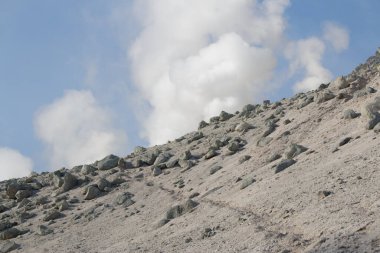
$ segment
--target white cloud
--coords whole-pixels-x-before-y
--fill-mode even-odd
[[[35,127],[37,135],[46,145],[48,158],[53,169],[64,166],[72,166],[80,164],[89,163],[99,159],[108,154],[119,152],[125,144],[126,138],[124,133],[115,129],[112,125],[112,118],[109,111],[103,108],[99,105],[90,91],[83,91],[72,90],[65,92],[63,97],[58,99],[51,104],[43,108],[36,114],[35,121]]]
[[[140,34],[130,49],[129,54],[132,64],[135,83],[142,98],[150,104],[152,108],[143,122],[145,134],[151,144],[162,143],[194,129],[199,121],[219,113],[222,109],[232,111],[239,109],[242,105],[253,101],[258,98],[268,89],[274,86],[269,81],[272,77],[276,64],[275,51],[283,42],[283,33],[286,26],[283,13],[289,2],[288,0],[268,0],[259,2],[252,0],[225,0],[222,5],[219,0],[196,0],[192,1],[178,0],[146,0],[136,2],[137,15],[143,28]]]
[[[310,38],[289,43],[288,47],[286,50],[286,55],[290,62],[290,69],[292,74],[300,70],[304,70],[304,76],[302,80],[297,82],[293,87],[295,92],[302,92],[310,90],[315,89],[321,84],[329,81],[333,77],[329,70],[325,68],[322,64],[322,58],[325,51],[325,45],[323,41],[315,37]]]
[[[332,45],[334,49],[338,52],[344,51],[344,50],[348,49],[349,45],[349,34],[347,30],[343,27],[335,23],[331,22],[327,22],[324,24],[323,31],[323,36],[324,40],[325,40]]]
[[[4,147],[0,147],[0,181],[9,179],[13,178],[17,178],[27,176],[32,172],[33,164],[32,160],[29,158],[24,156],[19,152],[15,150],[8,148]]]

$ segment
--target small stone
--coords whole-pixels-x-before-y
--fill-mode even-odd
[[[87,175],[91,174],[97,170],[97,168],[90,165],[83,165],[81,169],[81,174],[86,175]]]
[[[318,195],[320,198],[324,198],[334,193],[332,191],[328,191],[324,190],[323,191],[319,191],[318,194]]]
[[[67,201],[65,200],[63,200],[63,201],[59,203],[58,208],[59,211],[64,211],[69,209],[69,205]]]
[[[287,119],[285,120],[284,121],[284,125],[286,125],[292,122],[288,119]]]
[[[19,202],[24,199],[29,198],[32,194],[32,192],[28,190],[19,190],[15,195],[16,198],[18,202]]]
[[[154,167],[153,170],[153,176],[157,176],[161,174],[162,172],[162,170],[158,167]]]
[[[352,137],[347,137],[343,139],[339,142],[339,144],[337,145],[341,146],[345,145],[349,142],[351,141]]]
[[[281,158],[281,155],[277,153],[272,154],[268,159],[267,162],[270,163]]]
[[[131,199],[135,196],[131,193],[129,192],[125,192],[121,194],[120,194],[116,197],[115,202],[118,205],[125,205],[123,206],[127,207],[135,203],[136,202]]]
[[[240,146],[238,142],[234,141],[232,142],[227,145],[227,149],[232,152],[237,152],[239,150]]]
[[[191,152],[189,151],[191,150],[186,150],[185,152],[180,155],[179,159],[185,160],[189,160],[192,156]]]
[[[192,240],[192,238],[188,237],[190,238],[186,238],[185,240],[185,243],[190,243]]]
[[[344,119],[352,119],[356,118],[360,116],[360,113],[358,113],[351,109],[348,109],[344,111],[343,116]]]
[[[286,158],[290,159],[295,157],[304,152],[308,150],[309,149],[301,145],[295,144],[291,144],[289,148],[285,154]]]
[[[224,111],[222,111],[219,116],[219,120],[222,121],[226,121],[233,117],[235,115],[231,114],[230,114]]]
[[[282,172],[282,171],[296,163],[296,161],[292,159],[287,159],[282,161],[276,166],[275,170],[275,174],[276,173]]]
[[[198,129],[199,130],[208,126],[209,124],[202,120],[199,124]]]
[[[246,132],[248,130],[253,128],[254,127],[250,124],[246,122],[243,122],[239,124],[235,127],[235,131],[242,132]]]
[[[216,235],[216,233],[215,229],[209,228],[205,228],[205,229],[202,233],[202,234],[201,238],[203,239],[211,237],[215,235]]]
[[[249,160],[250,158],[251,160],[251,156],[249,155],[243,155],[245,156],[241,156],[238,161],[240,165],[241,164],[244,163],[244,162]]]

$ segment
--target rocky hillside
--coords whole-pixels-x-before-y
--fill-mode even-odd
[[[224,112],[206,122],[200,122],[198,130],[185,135],[164,145],[147,148],[139,147],[125,157],[110,155],[94,163],[48,173],[34,174],[29,177],[0,182],[0,252],[26,252],[30,253],[61,252],[121,253],[128,252],[289,252],[380,252],[380,136],[380,96],[377,91],[380,87],[380,50],[348,75],[338,78],[329,84],[321,84],[318,89],[276,102],[265,101],[261,104],[244,106],[241,111],[232,114]]]

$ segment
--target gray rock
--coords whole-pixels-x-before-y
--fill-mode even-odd
[[[12,227],[16,225],[16,223],[15,222],[11,222],[8,220],[0,220],[0,231],[3,231]]]
[[[123,193],[118,195],[115,200],[115,204],[120,205],[126,205],[125,207],[129,206],[135,203],[132,199],[134,196],[135,195],[129,192],[125,192]]]
[[[270,163],[281,158],[281,155],[276,153],[272,154],[268,159],[267,162]]]
[[[179,164],[181,168],[183,168],[182,172],[183,171],[184,171],[188,170],[194,166],[194,163],[190,160],[179,160],[178,164]]]
[[[167,162],[166,163],[166,167],[168,168],[172,168],[178,165],[178,163],[179,159],[174,157],[173,157]]]
[[[219,116],[219,120],[222,121],[226,121],[233,117],[235,115],[231,114],[230,114],[224,111],[222,111]]]
[[[232,152],[237,152],[240,148],[240,146],[238,142],[236,141],[232,141],[234,142],[230,142],[227,146],[227,149]]]
[[[97,179],[99,180],[95,182],[97,183],[95,183],[97,187],[100,191],[105,191],[103,190],[107,187],[111,187],[111,183],[107,180],[104,178],[99,178],[101,179]]]
[[[166,162],[171,158],[171,155],[168,153],[164,152],[160,154],[159,154],[155,160],[154,165],[158,165]]]
[[[60,171],[55,171],[54,173],[53,171],[52,178],[54,187],[57,188],[61,187],[63,185],[63,181],[62,174]]]
[[[118,166],[119,157],[112,154],[110,155],[109,155],[104,158],[96,163],[97,168],[100,170],[108,170],[114,168]]]
[[[353,119],[358,117],[362,114],[355,112],[355,111],[351,109],[348,109],[344,111],[343,116],[344,119]]]
[[[61,218],[62,216],[63,218],[63,214],[58,211],[54,209],[52,209],[48,211],[43,218],[43,221],[49,221]]]
[[[210,171],[210,175],[214,174],[215,173],[221,169],[222,169],[222,166],[214,166],[212,167],[211,167]]]
[[[186,150],[185,152],[180,155],[179,159],[183,160],[187,160],[191,158],[192,156],[191,152],[189,151],[191,150]]]
[[[380,122],[380,116],[379,112],[380,108],[380,97],[375,97],[373,101],[365,105],[364,109],[363,107],[363,112],[369,119],[369,120],[366,125],[366,129],[370,130],[374,128],[376,124]]]
[[[89,165],[83,165],[81,169],[81,174],[86,175],[88,175],[94,173],[97,169],[96,167]]]
[[[308,150],[307,148],[301,145],[295,144],[291,144],[287,151],[285,152],[285,156],[288,160],[289,159],[293,158],[304,152]]]
[[[18,202],[22,201],[22,200],[30,197],[31,195],[32,197],[32,192],[28,190],[18,190],[16,194],[15,195],[16,198]]]
[[[241,156],[238,161],[239,163],[240,164],[241,164],[250,159],[251,159],[251,156],[249,155],[243,155],[245,156]]]
[[[215,235],[216,235],[216,229],[214,228],[205,228],[203,232],[202,233],[201,237],[202,239],[209,238]]]
[[[7,253],[19,248],[19,245],[17,244],[13,241],[8,240],[0,244],[0,253]]]
[[[101,192],[98,187],[91,185],[89,186],[88,186],[86,191],[85,198],[83,199],[87,200],[91,200],[96,198],[100,196],[101,194]]]
[[[146,150],[146,148],[141,146],[137,146],[137,148],[136,146],[133,152],[136,156],[137,155],[144,153]]]
[[[243,179],[243,180],[240,187],[241,190],[244,189],[255,182],[257,180],[253,179],[255,178],[250,177]]]
[[[158,154],[152,151],[148,152],[147,152],[143,154],[140,158],[144,165],[145,164],[149,166],[153,165],[158,156]]]
[[[77,178],[75,176],[68,172],[66,172],[63,178],[63,183],[61,187],[62,192],[64,192],[68,191],[72,189],[76,186],[77,186],[78,182]]]
[[[61,212],[69,209],[69,205],[67,201],[65,200],[61,201],[58,205],[58,210],[61,211]]]
[[[248,131],[248,130],[253,128],[254,127],[250,124],[246,122],[242,122],[235,127],[235,131],[241,132],[245,132]]]
[[[210,159],[218,155],[217,151],[213,149],[210,149],[205,155],[205,159]]]
[[[39,225],[38,227],[37,225],[36,233],[39,235],[44,236],[50,234],[54,232],[53,229],[50,228],[44,225]]]
[[[282,161],[276,166],[275,170],[275,174],[276,173],[282,172],[282,171],[296,163],[296,161],[292,159],[286,159]]]
[[[199,131],[195,132],[194,132],[189,135],[188,143],[192,143],[191,142],[199,140],[204,137],[203,133]]]
[[[0,240],[6,240],[11,239],[23,234],[24,232],[25,234],[25,231],[21,231],[18,229],[13,227],[8,229],[7,229],[0,233]]]
[[[15,182],[10,183],[7,187],[6,192],[6,193],[9,199],[16,199],[16,193],[20,190],[22,189],[21,185]]]
[[[191,211],[199,204],[191,199],[188,199],[185,203],[173,206],[167,211],[164,219],[163,219],[159,222],[159,226],[162,226],[169,222],[171,220],[181,216]]]
[[[219,121],[219,116],[215,116],[210,118],[210,123],[218,123]]]
[[[208,126],[209,124],[202,120],[199,124],[198,129],[199,130],[204,128]]]
[[[153,170],[153,176],[157,176],[161,174],[162,172],[162,170],[158,167],[154,167]]]
[[[268,145],[272,140],[272,138],[270,137],[261,137],[257,142],[256,146],[257,145],[259,147],[264,147]]]
[[[272,133],[276,130],[277,125],[273,123],[269,123],[271,124],[268,124],[267,129],[263,132],[262,137],[266,137]]]
[[[325,102],[334,98],[336,96],[329,90],[325,90],[320,92],[319,92],[315,94],[314,101],[319,104]]]

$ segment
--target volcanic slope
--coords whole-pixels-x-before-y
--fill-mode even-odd
[[[82,165],[49,173],[34,174],[29,177],[0,182],[0,252],[26,252],[30,253],[59,252],[123,253],[130,252],[380,252],[380,135],[380,113],[380,51],[379,51],[348,75],[340,77],[328,84],[322,84],[317,90],[298,94],[291,98],[272,103],[268,101],[257,105],[245,105],[241,112],[231,114],[224,112],[206,122],[201,122],[198,129],[166,144],[147,148],[137,147],[133,153],[121,158],[112,155],[88,165]]]

